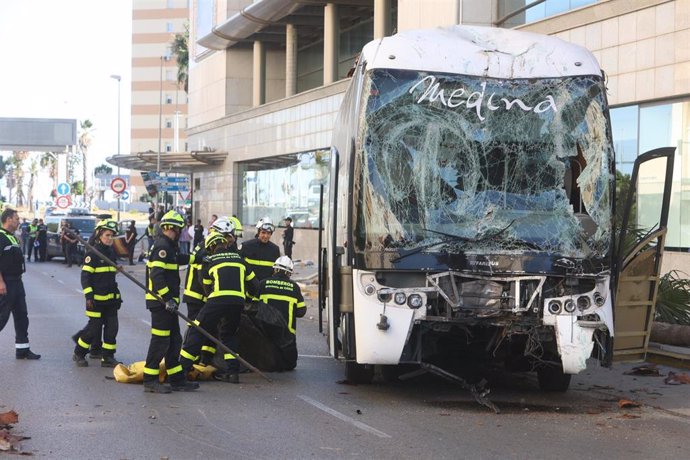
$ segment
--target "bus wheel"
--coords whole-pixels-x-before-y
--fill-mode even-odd
[[[544,366],[537,369],[537,374],[539,386],[542,391],[555,392],[564,392],[568,390],[572,375],[563,373],[562,366],[547,365],[549,366]]]
[[[346,380],[352,383],[356,383],[367,384],[372,382],[374,375],[374,366],[368,365],[360,364],[354,361],[347,361],[345,364],[345,372]]]

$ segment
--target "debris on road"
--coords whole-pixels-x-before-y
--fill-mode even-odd
[[[671,385],[690,384],[690,377],[686,374],[678,374],[669,370],[668,376],[664,379],[664,383]]]
[[[658,368],[655,364],[645,364],[643,365],[637,366],[628,371],[624,372],[624,375],[651,376],[656,376],[658,377],[663,376]]]
[[[622,408],[636,408],[641,406],[641,404],[637,402],[630,400],[624,399],[620,399],[618,402],[619,407]]]
[[[18,423],[18,414],[14,411],[7,411],[9,412],[0,413],[0,451],[6,451],[23,455],[33,455],[30,453],[22,451],[20,441],[31,438],[30,437],[20,436],[9,433],[13,426],[11,425]]]

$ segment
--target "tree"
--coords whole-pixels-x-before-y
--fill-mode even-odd
[[[183,33],[175,34],[171,45],[172,53],[175,55],[177,64],[177,80],[178,86],[180,86],[184,89],[185,93],[188,93],[188,70],[189,54],[188,50],[189,34],[189,25],[187,22],[184,27],[185,29]]]
[[[86,191],[88,186],[87,177],[87,153],[92,141],[91,135],[93,130],[93,123],[87,119],[80,123],[80,133],[78,141],[79,149],[81,156],[83,179],[82,177],[83,186],[81,194],[84,196],[84,201],[87,201]]]
[[[112,174],[113,168],[106,164],[101,164],[94,169],[94,175],[108,175]]]
[[[38,163],[36,158],[32,158],[29,169],[28,197],[29,211],[34,212],[34,194],[36,178],[38,174]]]
[[[56,152],[46,152],[41,155],[40,160],[40,165],[41,169],[49,169],[49,175],[53,182],[52,190],[55,190],[57,186],[57,181],[58,157]],[[52,191],[51,194],[52,197]]]
[[[25,151],[13,151],[10,163],[14,170],[16,193],[16,203],[18,207],[24,206],[25,198],[23,189],[24,171],[24,161],[29,157],[29,152]]]
[[[9,162],[6,162],[4,158],[0,155],[0,179],[2,179],[8,171]]]

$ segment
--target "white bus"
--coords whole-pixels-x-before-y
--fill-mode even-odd
[[[337,118],[332,147],[326,235],[322,253],[323,295],[330,353],[346,362],[346,377],[359,382],[371,380],[374,365],[382,365],[388,376],[413,364],[442,375],[458,375],[458,369],[473,362],[499,361],[511,369],[536,371],[542,389],[566,391],[572,375],[583,370],[590,355],[610,364],[614,330],[613,298],[617,272],[614,245],[615,166],[604,74],[590,51],[553,37],[496,28],[455,26],[431,30],[408,31],[368,43],[361,53]]]

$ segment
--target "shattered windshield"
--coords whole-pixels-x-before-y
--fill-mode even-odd
[[[500,80],[468,76],[397,70],[378,69],[369,72],[365,82],[360,137],[355,164],[355,249],[360,252],[391,252],[402,255],[409,250],[429,252],[470,252],[480,254],[515,254],[527,251],[553,253],[574,257],[604,256],[609,250],[611,232],[610,189],[612,148],[608,134],[602,80],[593,76],[521,80]]]

